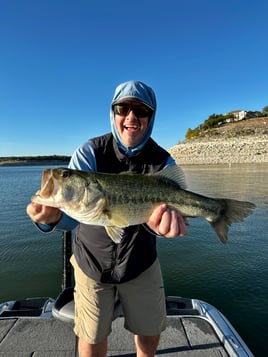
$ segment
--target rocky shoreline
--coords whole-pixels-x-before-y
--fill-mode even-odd
[[[225,137],[207,137],[199,139],[187,140],[176,145],[168,150],[169,152],[179,165],[190,165],[205,164],[209,165],[218,164],[249,163],[268,163],[268,134],[261,135],[253,135],[227,138]]]

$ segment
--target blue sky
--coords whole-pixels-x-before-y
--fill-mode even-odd
[[[155,90],[158,102],[153,138],[163,147],[168,148],[183,140],[188,128],[195,128],[213,113],[222,114],[236,109],[261,110],[268,104],[268,69],[267,65],[268,41],[268,0],[138,0],[134,2],[118,0],[0,0],[0,156],[45,155],[71,155],[74,149],[89,138],[110,131],[109,108],[115,87],[122,82],[134,79],[142,80]]]

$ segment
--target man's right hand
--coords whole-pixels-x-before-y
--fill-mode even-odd
[[[42,205],[38,203],[32,202],[27,206],[26,211],[29,216],[32,220],[33,222],[43,224],[56,224],[60,219],[62,215],[62,213],[58,208],[47,206]]]

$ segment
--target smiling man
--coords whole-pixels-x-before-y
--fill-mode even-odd
[[[136,101],[127,101],[120,104],[115,104],[113,107],[114,117],[116,129],[120,137],[122,142],[125,146],[129,148],[137,146],[142,140],[147,130],[148,124],[153,111],[147,106]]]
[[[72,262],[75,276],[75,332],[79,338],[79,357],[94,356],[104,357],[107,353],[107,338],[111,330],[114,304],[117,295],[121,302],[125,318],[125,327],[134,334],[138,357],[153,357],[157,348],[161,331],[165,330],[165,297],[161,271],[156,251],[156,235],[171,237],[185,235],[187,231],[184,220],[178,212],[163,205],[158,206],[152,213],[146,225],[138,225],[126,227],[122,241],[116,245],[109,237],[103,227],[83,224],[75,221],[57,209],[32,203],[27,206],[28,214],[41,230],[48,232],[54,230],[70,230],[76,228],[76,236],[74,241]],[[111,173],[130,171],[134,173],[153,173],[161,170],[166,166],[176,164],[169,154],[151,138],[156,109],[156,98],[152,89],[140,81],[129,81],[118,86],[111,104],[110,113],[111,128],[112,132],[89,140],[80,146],[73,154],[69,166],[73,169]]]

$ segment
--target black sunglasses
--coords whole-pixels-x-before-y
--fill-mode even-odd
[[[115,114],[122,116],[126,116],[132,111],[137,118],[150,117],[153,111],[146,107],[142,107],[128,104],[116,104],[118,105],[114,105],[113,110]]]

